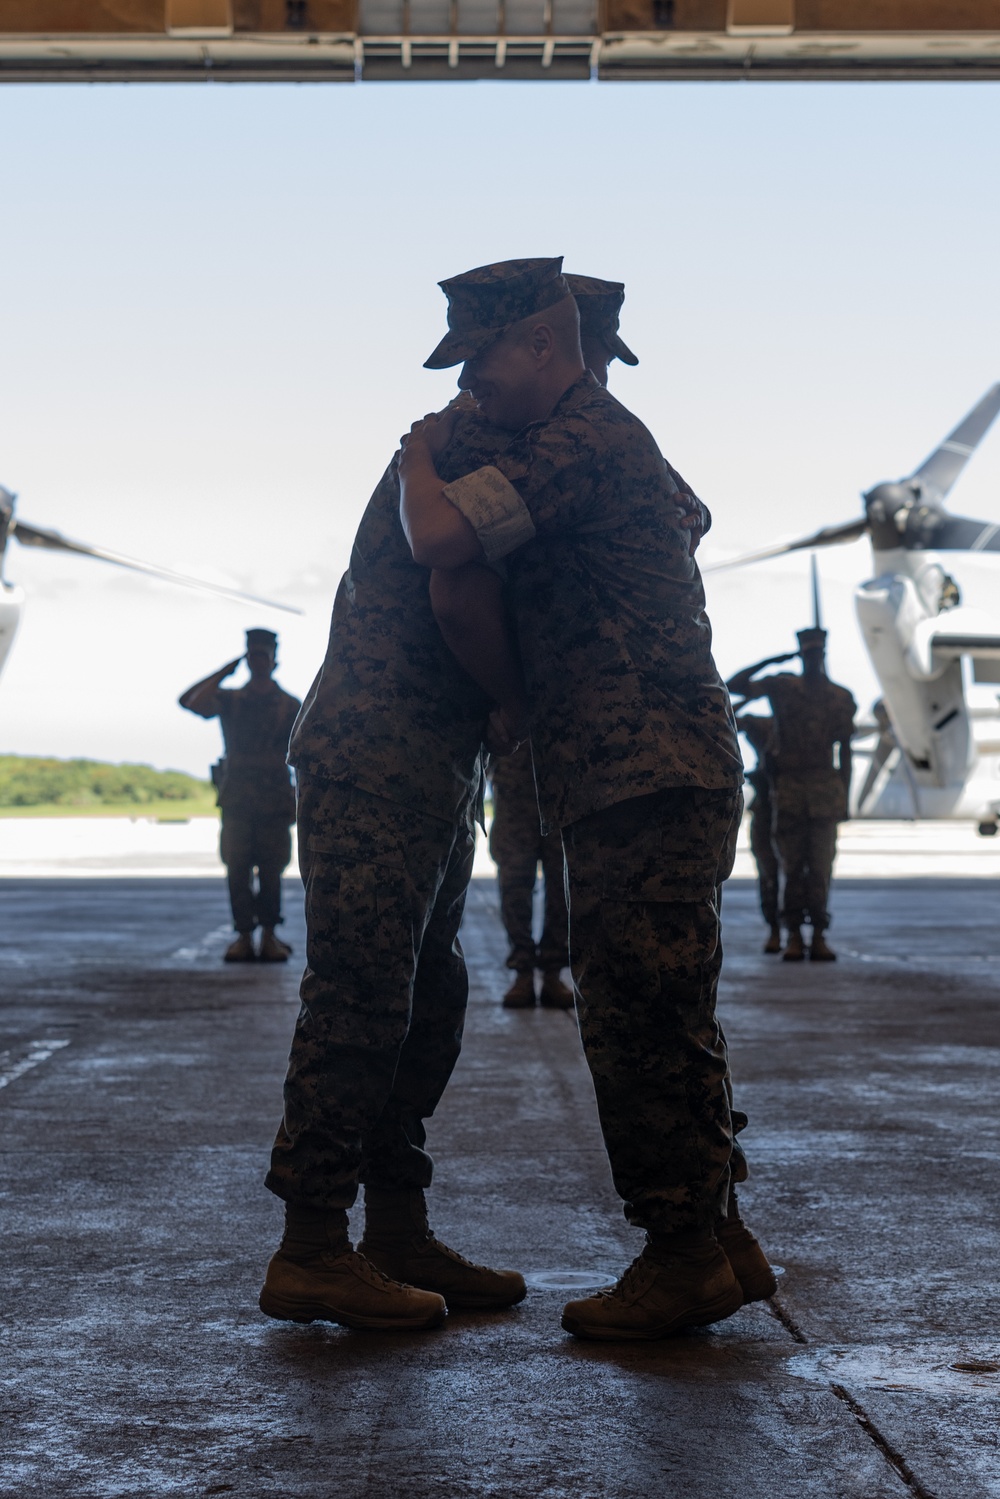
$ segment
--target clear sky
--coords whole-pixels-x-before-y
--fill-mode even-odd
[[[623,333],[643,361],[636,370],[612,366],[612,388],[646,423],[716,516],[704,562],[853,517],[862,487],[909,472],[1000,374],[1000,195],[997,191],[998,85],[766,85],[744,84],[6,87],[0,91],[0,264],[0,482],[19,493],[22,517],[84,539],[303,605],[301,620],[171,590],[94,563],[12,548],[6,573],[29,589],[30,605],[0,689],[0,752],[76,754],[203,770],[216,753],[218,732],[175,707],[180,690],[241,650],[243,626],[264,623],[282,632],[280,681],[302,696],[323,655],[331,602],[362,507],[409,421],[451,398],[454,376],[420,368],[445,327],[439,279],[493,259],[563,253],[568,269],[627,282]],[[793,646],[793,630],[809,621],[806,555],[706,581],[722,671]],[[869,573],[863,542],[821,554],[832,673],[868,705],[876,688],[853,622],[851,589]],[[1000,521],[1000,423],[951,496],[960,513]],[[996,599],[1000,559],[955,562],[970,603]]]

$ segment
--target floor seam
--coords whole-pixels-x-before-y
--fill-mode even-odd
[[[921,1484],[903,1456],[889,1441],[858,1401],[843,1385],[831,1381],[830,1388],[835,1396],[845,1404],[859,1425],[901,1479],[914,1499],[936,1499],[935,1495]]]

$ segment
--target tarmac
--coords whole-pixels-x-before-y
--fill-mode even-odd
[[[502,1315],[453,1314],[438,1332],[392,1336],[272,1323],[256,1309],[263,1270],[280,1228],[280,1207],[261,1186],[294,1015],[303,934],[296,884],[287,883],[292,965],[225,968],[220,961],[230,923],[219,879],[146,877],[2,880],[0,1075],[5,1222],[0,1495],[88,1498],[222,1495],[292,1499],[811,1499],[980,1499],[1000,1495],[1000,1331],[996,1319],[1000,1033],[997,884],[989,879],[842,880],[835,891],[837,964],[792,966],[764,956],[753,884],[735,879],[726,889],[723,1012],[753,1175],[740,1201],[780,1273],[778,1295],[719,1324],[655,1344],[588,1345],[561,1332],[562,1302],[615,1278],[641,1246],[612,1188],[572,1015],[501,1010],[503,942],[492,881],[474,881],[464,937],[473,980],[466,1048],[429,1136],[438,1167],[430,1204],[437,1232],[465,1254],[525,1271],[529,1299]]]

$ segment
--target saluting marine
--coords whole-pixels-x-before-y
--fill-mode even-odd
[[[226,962],[286,962],[292,949],[276,936],[275,928],[281,923],[281,877],[291,858],[290,828],[295,819],[295,794],[286,760],[289,736],[301,702],[272,680],[276,664],[277,635],[263,628],[246,631],[247,652],[185,691],[179,705],[203,718],[220,718],[226,753],[213,772],[221,814],[220,854],[228,873],[228,886],[236,937],[223,955]],[[221,686],[245,658],[251,678],[243,688],[228,689]],[[254,949],[253,935],[261,927],[260,948]]]
[[[799,651],[766,659],[736,674],[726,685],[747,702],[767,697],[774,716],[777,742],[767,761],[773,781],[774,838],[785,879],[782,919],[787,932],[784,961],[803,961],[805,952],[801,928],[807,922],[813,927],[809,955],[813,961],[833,961],[836,955],[823,936],[830,923],[828,904],[839,822],[847,820],[851,770],[851,743],[857,704],[849,690],[830,681],[825,670],[826,631],[817,627],[798,632]],[[798,658],[802,660],[802,674],[784,672],[753,681],[766,667]]]

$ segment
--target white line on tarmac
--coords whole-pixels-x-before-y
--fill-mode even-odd
[[[32,1044],[27,1056],[0,1071],[0,1088],[4,1087],[47,1060],[59,1050],[70,1045],[69,1039],[47,1039]]]
[[[231,924],[225,923],[209,932],[195,945],[182,947],[174,951],[171,955],[172,960],[180,962],[196,962],[207,957],[212,956],[219,942],[231,933]]]

